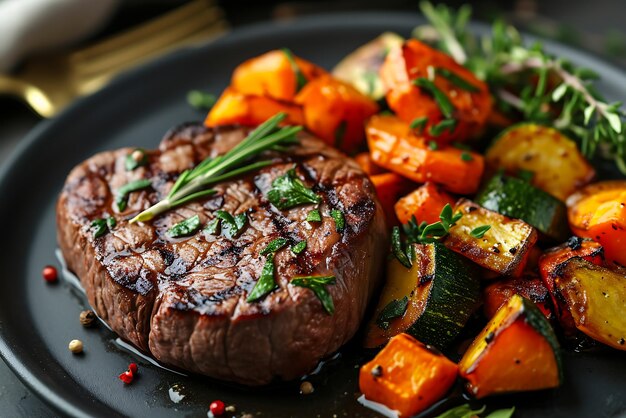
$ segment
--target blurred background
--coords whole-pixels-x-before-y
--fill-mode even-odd
[[[118,73],[188,44],[205,42],[248,24],[297,18],[304,15],[342,11],[385,10],[418,13],[418,0],[337,0],[333,1],[185,0],[0,0],[0,166],[4,163],[14,148],[39,122],[56,114],[79,96],[89,94],[101,88]],[[504,18],[526,32],[562,42],[589,52],[622,68],[626,68],[626,0],[475,0],[463,1],[452,0],[440,2],[453,6],[469,3],[473,5],[475,19],[490,22],[496,17]],[[56,415],[23,386],[0,360],[0,417],[52,417]]]

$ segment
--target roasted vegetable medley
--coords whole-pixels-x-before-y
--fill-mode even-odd
[[[604,104],[582,70],[550,66],[525,66],[507,72],[486,57],[481,67],[464,49],[453,11],[422,5],[435,33],[417,29],[412,39],[387,32],[344,58],[331,73],[285,49],[272,51],[246,61],[235,69],[231,82],[207,116],[205,124],[212,127],[233,124],[256,126],[278,112],[287,114],[283,124],[300,125],[354,158],[369,176],[385,212],[392,238],[384,285],[365,331],[364,346],[376,356],[360,370],[360,387],[365,397],[409,417],[425,410],[445,396],[456,382],[464,382],[467,393],[477,399],[503,393],[556,388],[564,381],[560,347],[593,342],[626,351],[626,180],[593,182],[597,176],[589,157],[605,138],[607,154],[622,152],[613,142],[622,138],[622,113],[618,106]],[[499,46],[501,53],[526,52],[529,60],[541,49],[525,49],[507,37],[508,46]],[[497,23],[492,42],[503,40]],[[578,75],[578,90],[571,86],[571,74]],[[418,39],[421,33],[431,33],[430,37]],[[624,155],[611,156],[619,163]]]

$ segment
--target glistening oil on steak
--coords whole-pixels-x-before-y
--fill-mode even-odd
[[[134,149],[123,149],[98,154],[78,165],[69,175],[57,205],[58,240],[69,269],[78,275],[94,310],[121,337],[166,364],[221,379],[252,385],[296,378],[311,371],[321,359],[333,353],[355,334],[371,295],[377,284],[380,262],[374,257],[387,249],[383,214],[370,181],[354,162],[310,135],[299,134],[300,144],[285,154],[276,154],[273,164],[249,175],[215,186],[217,195],[188,203],[164,214],[149,223],[128,223],[129,219],[165,196],[180,173],[194,166],[207,157],[221,155],[244,138],[246,130],[238,128],[208,129],[199,124],[187,124],[168,132],[156,151],[146,151],[148,163],[129,172],[124,168],[124,160]],[[280,211],[265,198],[273,180],[295,167],[298,176],[322,198],[319,208],[323,215],[321,222],[306,222],[306,215],[316,205],[303,205]],[[233,214],[247,213],[248,224],[240,234],[231,239],[201,231],[183,238],[171,238],[165,232],[180,221],[198,214],[203,227],[214,218],[216,209]],[[285,247],[276,253],[274,264],[277,289],[256,302],[245,302],[257,282],[266,259],[260,252],[271,241],[283,236],[291,245],[306,239],[306,249],[297,255]],[[337,283],[327,286],[335,307],[334,315],[329,315],[311,289],[288,285],[292,278],[305,275],[334,275]],[[126,209],[120,213],[114,205],[115,193],[121,186],[137,179],[150,179],[153,186],[129,194]],[[114,217],[117,225],[104,235],[94,239],[90,226],[93,219]],[[342,233],[337,231],[330,210],[339,210],[344,215],[346,226]]]

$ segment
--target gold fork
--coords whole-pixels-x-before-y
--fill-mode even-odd
[[[36,112],[43,117],[51,117],[77,97],[91,93],[102,87],[116,74],[179,47],[192,44],[218,36],[227,30],[228,26],[221,11],[212,0],[193,0],[193,1],[138,27],[95,44],[70,53],[35,57],[26,61],[19,72],[12,76],[0,76],[0,94],[7,94],[20,98]]]

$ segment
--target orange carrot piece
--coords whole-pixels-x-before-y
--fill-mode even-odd
[[[389,107],[405,122],[410,123],[419,118],[427,118],[427,122],[422,131],[426,138],[435,140],[443,144],[452,140],[464,141],[481,133],[491,113],[492,99],[487,85],[476,77],[468,70],[454,61],[451,57],[416,40],[412,39],[405,42],[402,47],[390,51],[380,72],[383,82],[389,89],[386,97]],[[418,79],[430,80],[447,98],[453,107],[452,115],[446,116],[437,100],[429,89],[417,86],[413,83]],[[442,131],[439,135],[430,130],[445,119],[456,119],[456,128]]]
[[[416,136],[407,123],[396,117],[376,115],[369,120],[366,127],[366,133],[371,156],[374,163],[406,177],[416,182],[423,183],[429,181],[442,185],[448,191],[460,194],[471,194],[477,191],[484,168],[484,159],[480,154],[462,150],[448,146],[441,146],[436,149],[431,149],[422,138]]]
[[[230,85],[238,92],[249,95],[262,96],[284,101],[293,101],[299,89],[298,72],[307,82],[327,73],[326,71],[310,62],[291,55],[291,52],[284,50],[274,50],[248,60],[239,65],[234,71]]]
[[[337,80],[330,76],[325,75],[308,82],[296,97],[296,103],[303,107],[305,123],[308,130],[315,134],[329,144],[347,153],[352,153],[358,150],[364,141],[364,126],[367,119],[378,111],[378,105],[372,100],[347,83]]]
[[[231,88],[227,88],[213,107],[206,118],[205,123],[206,127],[212,127],[236,124],[247,126],[256,126],[264,122],[271,117],[280,112],[287,112],[287,117],[282,123],[286,125],[302,125],[304,120],[302,109],[298,106],[291,104],[279,102],[270,98],[259,96],[247,95],[237,92]]]
[[[454,207],[455,199],[432,182],[428,182],[409,194],[398,200],[394,207],[397,218],[402,223],[406,223],[414,216],[419,224],[422,222],[433,223],[439,221],[439,216],[443,207],[448,204]]]
[[[384,404],[391,409],[399,411],[402,417],[412,416],[428,408],[445,396],[456,380],[458,369],[457,365],[449,360],[435,349],[425,345],[406,334],[402,333],[392,338],[383,350],[379,352],[375,358],[361,368],[359,378],[359,386],[361,391],[367,399]]]
[[[370,152],[362,152],[353,157],[354,159],[364,172],[369,176],[381,174],[387,171],[375,164],[374,164],[369,153]]]
[[[376,190],[377,195],[387,219],[387,224],[391,226],[399,224],[394,210],[394,206],[398,199],[414,188],[415,184],[400,175],[393,173],[383,173],[381,174],[372,175],[370,178]]]

